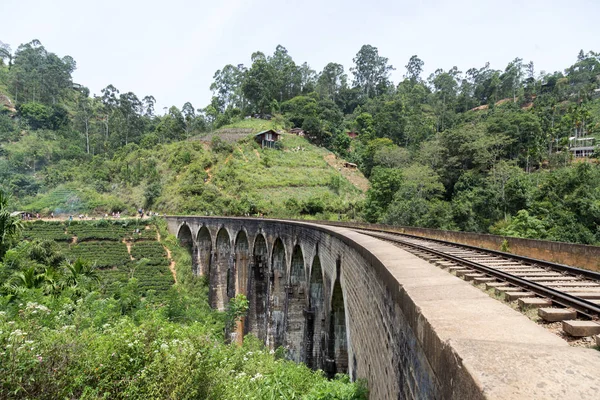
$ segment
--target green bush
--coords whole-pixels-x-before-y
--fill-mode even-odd
[[[250,334],[241,347],[225,343],[225,323],[230,326],[247,311],[248,301],[240,295],[225,313],[212,310],[208,303],[208,289],[205,279],[192,276],[190,254],[178,245],[177,238],[167,234],[165,220],[153,220],[157,226],[143,231],[160,232],[164,242],[141,240],[134,243],[131,250],[135,260],[130,260],[124,243],[116,241],[92,241],[70,245],[64,242],[59,246],[51,242],[23,243],[8,252],[0,267],[2,277],[7,265],[32,271],[37,283],[6,294],[6,286],[0,287],[0,399],[54,399],[69,398],[92,399],[143,399],[166,398],[189,399],[255,399],[278,398],[333,399],[366,399],[368,394],[363,382],[350,383],[347,375],[328,381],[321,371],[312,371],[303,365],[283,360],[280,351],[272,352]],[[112,268],[99,271],[100,284],[69,274],[72,285],[48,293],[48,286],[53,278],[59,279],[58,270],[42,268],[44,263],[49,267],[59,262],[56,258],[59,247],[65,249],[68,259],[80,255]],[[115,229],[129,229],[135,226],[131,221],[74,222],[69,229],[93,229],[99,234],[113,234]],[[166,252],[162,244],[168,247],[176,263],[178,283],[174,285],[173,277],[166,265]],[[40,232],[42,227],[64,233],[65,224],[36,222],[27,225]]]

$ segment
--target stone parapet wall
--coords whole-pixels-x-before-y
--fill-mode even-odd
[[[450,231],[425,228],[395,226],[378,224],[356,223],[336,223],[335,226],[343,226],[370,229],[378,229],[429,238],[454,242],[499,251],[503,248],[504,240],[510,253],[522,256],[553,262],[600,272],[600,246],[585,245],[561,242],[511,237],[470,232]]]

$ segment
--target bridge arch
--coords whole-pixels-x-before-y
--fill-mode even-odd
[[[196,242],[197,244],[197,251],[196,260],[197,266],[194,270],[194,274],[209,277],[210,275],[212,251],[212,238],[209,230],[204,224],[198,231]]]
[[[249,272],[248,270],[250,258],[249,242],[247,233],[243,229],[238,232],[235,241],[235,247],[234,270],[236,271],[235,288],[235,294],[242,294],[247,295],[248,285],[248,276]]]
[[[339,277],[334,284],[330,305],[330,308],[327,357],[326,364],[326,372],[331,378],[337,373],[348,373],[348,338],[346,324],[346,316],[344,296]]]
[[[278,237],[273,244],[269,291],[269,299],[270,323],[271,331],[268,337],[268,344],[273,348],[281,347],[284,343],[284,333],[286,305],[287,293],[286,295],[287,272],[286,253],[283,241]]]
[[[310,272],[310,280],[308,301],[309,301],[306,314],[306,331],[305,335],[306,351],[306,362],[309,367],[313,369],[323,369],[324,334],[323,330],[324,314],[324,280],[318,250],[313,260]]]
[[[218,232],[216,238],[216,247],[210,269],[210,292],[211,296],[210,301],[212,307],[222,311],[224,310],[229,298],[229,293],[230,282],[234,283],[231,277],[232,273],[231,258],[231,240],[228,232],[225,228],[221,227]]]
[[[188,252],[192,260],[192,269],[195,275],[197,272],[197,264],[194,255],[195,252],[193,236],[192,235],[192,231],[189,225],[185,222],[179,226],[177,233],[177,238],[181,246],[185,248]]]
[[[262,233],[258,233],[254,241],[251,261],[250,266],[250,272],[248,288],[248,298],[249,304],[248,317],[245,331],[254,333],[259,339],[265,342],[267,338],[268,291],[269,273],[269,260],[267,243],[265,237]]]
[[[177,237],[179,241],[182,246],[188,248],[192,247],[193,243],[193,239],[191,229],[188,224],[184,222],[180,226],[177,233]]]
[[[306,356],[306,350],[303,344],[305,325],[304,313],[306,306],[306,279],[304,255],[300,245],[297,244],[293,249],[291,258],[290,279],[289,284],[286,291],[288,295],[287,300],[286,344],[289,359],[298,362],[304,361]]]

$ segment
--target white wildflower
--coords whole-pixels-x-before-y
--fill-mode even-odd
[[[19,337],[26,336],[27,334],[27,332],[25,332],[20,329],[16,329],[15,331],[11,332],[10,337],[15,336]]]

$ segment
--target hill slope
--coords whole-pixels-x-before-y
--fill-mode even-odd
[[[261,120],[241,121],[240,128],[232,126],[207,136],[146,148],[131,144],[123,148],[110,161],[97,157],[87,161],[71,163],[47,164],[44,170],[35,175],[38,180],[54,182],[45,193],[32,198],[23,198],[19,205],[22,210],[46,213],[101,213],[115,211],[133,212],[140,207],[163,213],[205,213],[234,215],[259,214],[282,217],[317,215],[322,218],[354,213],[362,201],[368,182],[359,171],[345,169],[332,152],[309,143],[305,138],[289,134],[281,135],[281,149],[262,149],[254,140],[254,132],[277,124]]]

